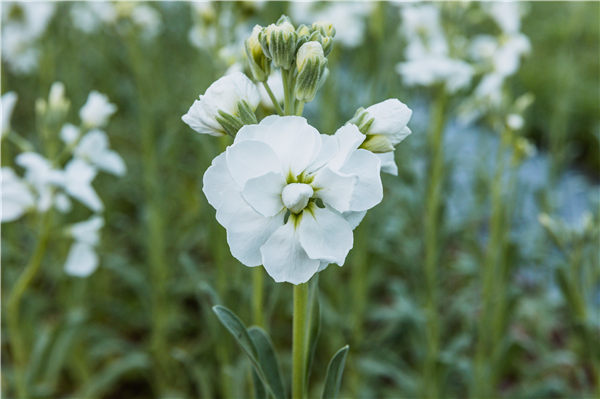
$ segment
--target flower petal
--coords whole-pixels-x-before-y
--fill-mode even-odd
[[[258,212],[266,217],[273,216],[281,211],[284,207],[281,194],[286,182],[285,178],[279,173],[270,172],[264,175],[248,180],[245,185],[242,194],[244,199]]]
[[[278,157],[268,145],[259,141],[242,141],[229,146],[226,151],[226,159],[230,174],[239,186],[243,187],[249,179],[261,176],[270,172],[282,172],[281,165]]]
[[[320,151],[321,145],[321,136],[317,130],[308,124],[305,118],[294,116],[287,116],[283,117],[276,115],[265,117],[258,125],[248,125],[241,128],[236,137],[235,141],[236,143],[249,140],[258,140],[268,144],[279,158],[283,172],[287,174],[289,170],[295,177],[306,169],[316,158]]]
[[[277,229],[260,249],[262,256],[262,262],[268,274],[277,282],[289,282],[293,284],[301,284],[306,282],[317,272],[321,262],[319,260],[309,258],[299,241],[298,232],[295,228],[293,220],[289,220],[286,224]]]
[[[358,225],[359,225],[365,216],[367,211],[351,211],[349,212],[344,212],[342,215],[350,225],[353,231]]]
[[[321,208],[314,206],[308,211],[303,211],[301,219],[298,228],[298,233],[302,246],[310,258],[322,261],[334,262],[342,266],[346,257],[353,244],[353,236],[351,227],[345,219],[337,212],[329,207]]]
[[[334,208],[339,212],[349,211],[354,188],[358,180],[358,176],[353,176],[341,174],[332,170],[328,166],[318,171],[311,186],[312,185],[316,192],[316,196],[321,199],[327,204]]]
[[[99,262],[98,256],[95,251],[93,246],[82,242],[75,242],[71,247],[65,263],[65,272],[70,275],[78,277],[87,277],[95,271]]]
[[[263,263],[260,252],[260,247],[266,242],[276,229],[283,224],[284,212],[271,217],[265,217],[257,212],[244,202],[236,211],[230,214],[229,223],[227,227],[227,239],[232,255],[242,263],[247,266],[257,266]]]
[[[355,211],[361,211],[370,209],[381,201],[383,197],[383,189],[380,174],[380,162],[377,156],[369,151],[363,149],[359,149],[354,152],[340,170],[343,173],[357,175],[359,180],[355,186],[350,206],[350,210]]]
[[[337,152],[329,162],[329,166],[333,169],[338,169],[342,167],[348,159],[359,146],[365,140],[366,136],[362,134],[356,125],[352,124],[347,124],[338,129],[333,136],[337,141]]]
[[[392,175],[397,176],[398,174],[398,168],[395,162],[394,152],[392,151],[390,152],[376,154],[379,159],[381,163],[381,171]]]

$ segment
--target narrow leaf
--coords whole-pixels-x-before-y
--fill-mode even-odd
[[[346,345],[336,352],[332,358],[328,366],[322,397],[324,399],[336,399],[339,393],[340,386],[346,358],[350,347]]]
[[[284,399],[286,396],[283,381],[281,374],[279,365],[273,345],[267,333],[256,325],[248,329],[249,336],[253,341],[258,353],[258,359],[268,386],[276,399]]]
[[[267,399],[267,392],[263,383],[261,379],[254,369],[254,368],[250,371],[252,372],[252,376],[254,393],[254,399]]]

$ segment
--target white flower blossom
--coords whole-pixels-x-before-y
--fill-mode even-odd
[[[74,156],[87,162],[91,165],[100,169],[118,176],[124,175],[126,171],[126,167],[124,162],[120,155],[114,151],[109,149],[109,145],[108,138],[105,132],[98,129],[93,129],[83,136],[77,145],[74,150]]]
[[[365,109],[369,118],[373,119],[372,124],[368,127],[367,135],[382,135],[389,139],[390,143],[395,146],[405,139],[411,132],[407,125],[412,115],[412,110],[398,99],[388,99],[384,101],[370,106]]]
[[[443,83],[447,91],[452,93],[468,86],[471,81],[474,71],[471,65],[461,60],[444,57],[427,57],[423,58],[399,63],[396,68],[397,71],[403,78],[404,83],[408,86],[413,86],[417,85],[424,86],[431,86],[437,83]]]
[[[10,222],[19,218],[30,209],[34,207],[35,203],[34,197],[28,185],[21,180],[10,167],[2,167],[0,170],[2,211],[0,218],[0,222]]]
[[[105,125],[110,117],[112,115],[116,112],[117,108],[114,104],[110,103],[107,96],[96,91],[89,92],[89,94],[86,102],[80,110],[79,115],[83,123],[89,127],[101,127]]]
[[[74,143],[78,140],[81,133],[79,128],[69,123],[65,123],[61,129],[60,134],[61,139],[65,144],[70,145]]]
[[[113,24],[117,19],[117,12],[115,6],[111,2],[105,1],[94,1],[92,2],[77,2],[72,5],[70,9],[70,15],[74,26],[78,29],[86,33],[91,33],[96,31],[104,24]]]
[[[1,111],[1,137],[3,137],[10,132],[10,121],[14,107],[18,98],[16,93],[11,91],[6,93],[2,95],[0,104],[1,108],[0,113]]]
[[[199,133],[207,134],[215,136],[221,136],[227,134],[217,119],[219,110],[234,116],[238,116],[238,102],[243,101],[248,103],[252,110],[256,109],[260,100],[260,95],[255,85],[247,76],[240,72],[236,72],[231,74],[223,76],[212,84],[206,91],[204,95],[200,95],[198,100],[195,100],[187,113],[181,119],[192,128]]]
[[[353,244],[353,230],[360,222],[366,211],[380,202],[383,196],[380,174],[380,161],[372,152],[358,148],[365,138],[355,125],[349,124],[341,128],[332,136],[322,135],[301,117],[289,116],[282,117],[274,115],[266,118],[256,125],[246,125],[240,129],[233,143],[226,151],[215,158],[204,176],[204,192],[209,202],[217,211],[217,221],[227,229],[227,239],[233,256],[246,266],[264,265],[265,269],[275,281],[299,284],[307,281],[331,262],[341,266]]]
[[[64,183],[64,176],[63,171],[54,168],[48,160],[38,153],[32,152],[25,152],[20,154],[16,158],[16,163],[25,169],[24,180],[33,188],[36,195],[36,207],[39,212],[46,212],[54,203],[54,191]]]
[[[65,272],[70,275],[78,277],[87,277],[95,271],[98,265],[99,261],[95,248],[99,241],[99,230],[104,226],[104,221],[102,217],[98,216],[92,216],[89,220],[72,225],[69,230],[69,233],[75,240],[71,247],[65,263]]]
[[[91,184],[97,173],[95,168],[79,158],[74,158],[65,165],[64,173],[64,177],[62,182],[62,186],[69,195],[78,200],[94,212],[98,212],[103,210],[103,204]]]

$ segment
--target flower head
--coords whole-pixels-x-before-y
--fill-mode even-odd
[[[32,192],[25,182],[16,175],[11,167],[2,167],[0,170],[0,176],[2,189],[1,192],[2,208],[0,218],[0,222],[8,222],[13,221],[19,218],[31,208],[33,207],[35,202]]]
[[[112,114],[116,112],[117,108],[114,104],[110,103],[107,96],[96,91],[91,91],[86,102],[79,112],[80,117],[83,123],[89,127],[101,127],[105,125]]]
[[[84,160],[95,167],[118,176],[124,175],[126,170],[125,163],[119,154],[109,148],[108,138],[105,132],[94,128],[83,137],[74,150],[75,157]]]
[[[246,103],[252,112],[257,108],[260,98],[259,92],[255,85],[247,76],[240,72],[236,72],[224,76],[213,83],[206,91],[204,95],[200,95],[199,99],[194,101],[187,113],[183,115],[182,120],[198,133],[220,136],[227,134],[227,130],[223,125],[223,113],[235,118],[240,116],[240,103]]]
[[[262,264],[275,281],[299,284],[307,281],[331,262],[341,266],[353,244],[353,231],[367,211],[382,200],[382,187],[379,173],[380,161],[372,152],[358,148],[365,138],[355,125],[350,124],[341,128],[332,136],[322,135],[301,117],[287,116],[269,116],[256,125],[248,125],[240,129],[233,143],[226,151],[215,158],[204,176],[204,191],[210,204],[217,210],[217,221],[227,229],[227,239],[233,256],[248,267]]]
[[[95,271],[98,265],[99,261],[95,248],[99,241],[99,230],[104,226],[104,221],[102,217],[98,216],[92,216],[89,220],[72,225],[69,229],[69,233],[75,241],[71,247],[65,263],[65,272],[70,275],[78,277],[86,277]]]

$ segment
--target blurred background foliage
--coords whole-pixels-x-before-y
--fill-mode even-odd
[[[91,89],[107,94],[119,109],[106,129],[112,146],[124,158],[129,172],[121,179],[100,176],[94,186],[106,205],[98,271],[82,280],[62,272],[69,242],[61,226],[85,218],[88,211],[81,206],[67,216],[55,215],[49,246],[40,272],[25,295],[20,311],[28,357],[25,373],[29,394],[36,398],[243,398],[251,393],[248,363],[209,309],[215,304],[227,305],[251,325],[251,270],[239,264],[229,253],[224,234],[201,190],[204,170],[229,142],[195,134],[180,119],[195,98],[232,65],[221,49],[229,45],[242,52],[236,30],[248,35],[254,23],[269,24],[285,12],[295,20],[290,3],[219,2],[201,11],[184,2],[147,3],[158,12],[162,21],[160,33],[149,39],[125,17],[85,34],[74,27],[71,12],[76,3],[58,3],[44,35],[39,38],[40,64],[34,73],[19,74],[2,64],[2,92],[15,91],[19,98],[11,120],[13,129],[41,148],[34,104],[37,98],[45,98],[53,81],[63,82],[72,105],[67,120],[74,120]],[[532,51],[511,83],[513,93],[532,92],[536,99],[525,115],[524,135],[535,143],[539,153],[498,180],[492,180],[498,133],[483,125],[461,126],[450,116],[445,139],[447,178],[443,188],[443,207],[439,222],[440,342],[436,381],[442,397],[467,397],[473,380],[478,327],[491,209],[492,182],[499,183],[502,200],[509,204],[503,212],[501,256],[506,307],[493,331],[500,339],[490,359],[494,398],[585,398],[599,393],[600,269],[598,248],[600,64],[600,3],[529,3],[522,31],[531,39]],[[307,105],[305,115],[321,132],[332,133],[359,108],[396,96],[416,111],[410,124],[414,133],[398,148],[399,177],[384,176],[385,201],[371,212],[355,232],[355,246],[342,269],[332,266],[320,274],[322,324],[312,377],[317,387],[333,352],[347,342],[351,347],[341,397],[416,398],[425,382],[421,368],[425,355],[426,314],[423,299],[423,216],[426,191],[427,134],[431,97],[422,89],[406,89],[393,67],[402,59],[403,43],[398,33],[400,18],[397,5],[379,1],[364,18],[364,41],[353,49],[337,44],[329,58],[330,77],[314,102]],[[2,303],[31,255],[37,234],[38,216],[31,214],[2,228]],[[291,347],[291,285],[264,281],[265,325],[280,353]],[[3,309],[2,360],[2,393],[14,398],[14,369]],[[193,26],[214,31],[215,40],[198,49],[190,43],[189,33]],[[13,166],[18,149],[9,142],[2,142],[2,166]],[[289,356],[282,356],[282,368],[289,371]]]

